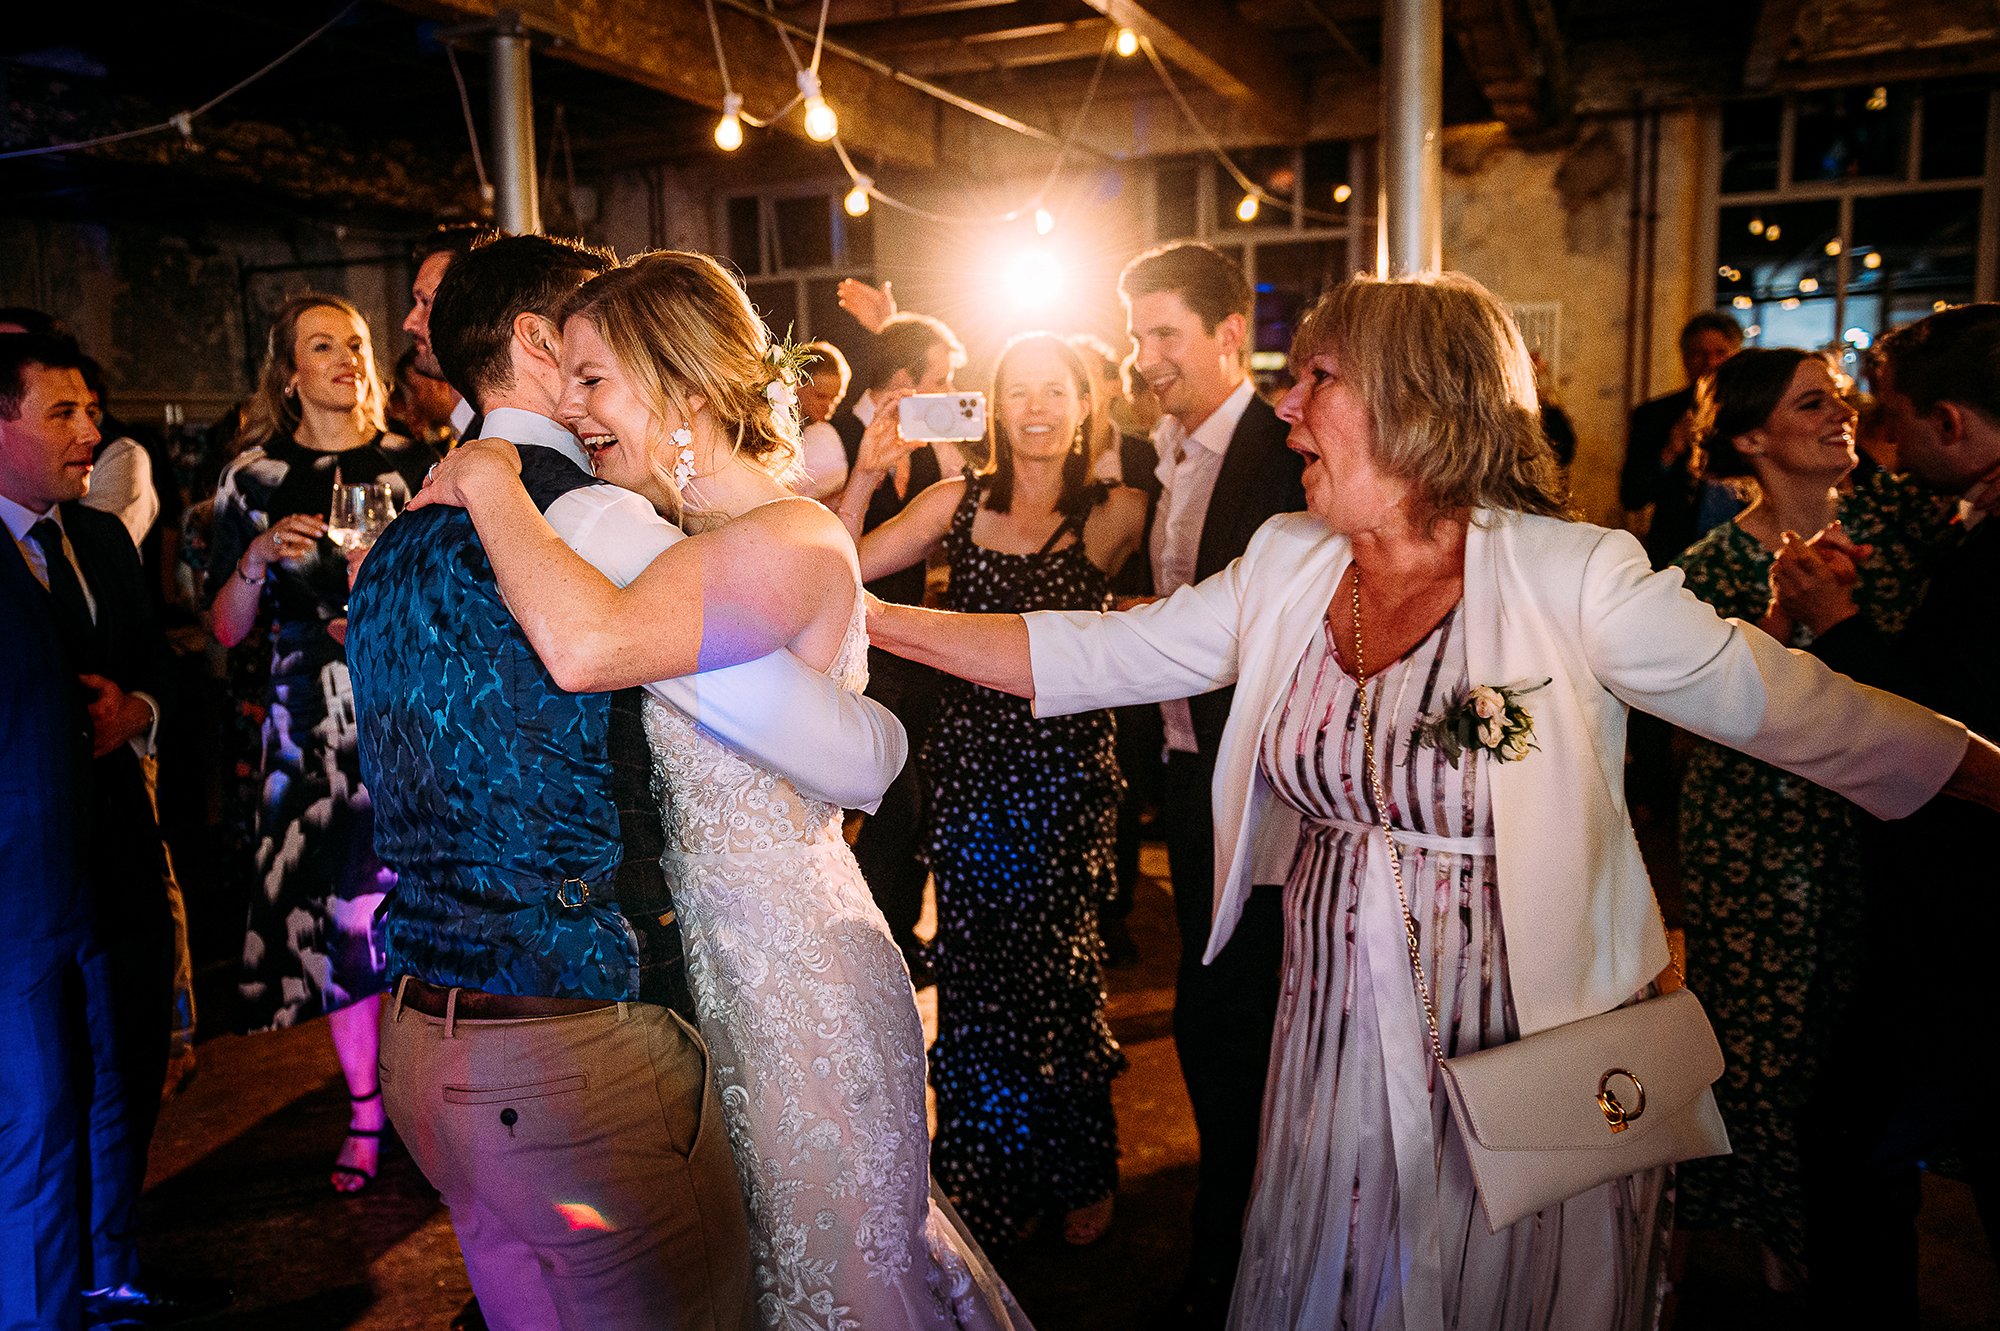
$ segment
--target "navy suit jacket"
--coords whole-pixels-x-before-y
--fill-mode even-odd
[[[60,645],[47,593],[22,559],[12,539],[0,532],[0,637],[7,665],[0,687],[0,865],[6,865],[9,880],[0,894],[0,976],[21,974],[17,959],[51,951],[50,941],[80,935],[89,925],[88,903],[81,887],[81,805],[91,749],[88,720]]]

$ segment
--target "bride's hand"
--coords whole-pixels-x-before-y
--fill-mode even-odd
[[[459,445],[429,472],[422,488],[406,505],[406,509],[416,509],[438,504],[464,508],[469,506],[471,495],[480,485],[499,480],[517,484],[521,471],[520,453],[514,444],[502,438],[483,438]]]

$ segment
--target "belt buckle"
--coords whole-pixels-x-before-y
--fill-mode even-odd
[[[581,907],[592,900],[591,885],[585,880],[574,877],[563,879],[558,886],[555,895],[559,905],[572,909]]]

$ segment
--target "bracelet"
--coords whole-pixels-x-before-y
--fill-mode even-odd
[[[261,587],[264,581],[262,575],[254,578],[245,574],[240,560],[234,571],[234,576],[248,585]]]

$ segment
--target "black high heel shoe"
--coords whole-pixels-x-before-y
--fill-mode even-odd
[[[389,1128],[373,1129],[355,1127],[351,1121],[345,1133],[347,1137],[373,1140],[377,1142],[377,1170],[371,1170],[335,1161],[330,1170],[335,1178],[350,1178],[360,1180],[356,1186],[342,1189],[335,1181],[334,1190],[344,1196],[352,1196],[365,1192],[376,1179],[380,1163],[380,1157]],[[362,1096],[349,1095],[351,1105],[358,1105],[381,1099],[380,1085],[373,1091]]]

